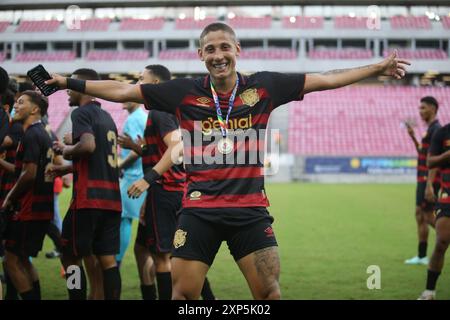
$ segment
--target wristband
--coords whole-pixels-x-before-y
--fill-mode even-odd
[[[71,78],[67,78],[67,89],[68,89],[82,93],[85,93],[86,81],[84,80],[75,79]]]
[[[153,169],[148,170],[145,174],[143,178],[150,186],[152,184],[161,177],[157,171],[152,168]]]

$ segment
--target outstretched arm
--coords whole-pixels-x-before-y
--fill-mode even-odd
[[[115,102],[130,102],[145,103],[140,90],[140,86],[111,80],[78,80],[64,77],[57,74],[53,74],[51,79],[46,81],[46,84],[52,85],[56,85],[61,89],[68,89],[84,93],[91,96],[96,97]]]
[[[379,63],[370,65],[347,69],[334,70],[319,74],[307,74],[305,78],[305,83],[303,91],[303,94],[315,91],[319,91],[339,88],[362,80],[371,77],[381,75],[390,76],[396,79],[402,79],[406,73],[406,65],[410,65],[409,61],[397,58],[397,52],[395,51],[388,57]]]
[[[429,154],[427,157],[427,165],[429,169],[436,168],[442,166],[446,164],[450,161],[450,150],[438,155],[433,155]]]

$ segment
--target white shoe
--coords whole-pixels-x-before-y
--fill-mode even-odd
[[[433,290],[426,290],[424,291],[423,291],[419,298],[416,300],[435,300],[435,291]]]
[[[428,265],[429,261],[428,257],[418,258],[420,257],[416,256],[410,259],[405,260],[405,264],[410,265]]]

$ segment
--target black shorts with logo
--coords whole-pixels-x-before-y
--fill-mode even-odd
[[[437,221],[439,218],[446,217],[450,218],[450,208],[445,207],[443,208],[437,208],[434,212],[435,217],[435,221]]]
[[[420,207],[424,210],[428,211],[432,211],[434,208],[435,203],[431,203],[426,200],[425,197],[426,182],[419,182],[418,184],[417,182],[416,193],[416,206]],[[433,185],[434,193],[437,197],[440,187],[440,183],[434,183]]]
[[[251,207],[247,208],[184,208],[180,213],[177,229],[175,233],[173,244],[172,257],[178,257],[193,260],[201,261],[210,266],[211,266],[218,251],[221,245],[222,241],[226,241],[230,252],[236,261],[257,250],[273,246],[277,246],[276,238],[272,228],[273,219],[270,215],[265,207]]]
[[[115,255],[119,253],[120,249],[120,233],[121,213],[116,211],[93,209],[82,209],[72,210],[70,208],[63,221],[61,245],[63,254],[70,256],[81,257],[88,256],[93,254],[102,256],[107,255]]]
[[[153,253],[171,253],[173,238],[176,229],[177,221],[177,216],[181,208],[183,192],[169,191],[165,190],[159,183],[152,184],[147,193],[145,212],[144,218],[145,226],[139,222],[137,235],[136,239],[136,243],[147,248]]]
[[[5,241],[5,250],[21,257],[36,257],[42,248],[44,239],[51,221],[47,220],[39,220],[35,221],[9,221],[6,228],[4,237]]]

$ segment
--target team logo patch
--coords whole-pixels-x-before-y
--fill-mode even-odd
[[[178,229],[175,233],[174,237],[173,244],[176,249],[181,247],[185,245],[186,240],[187,232],[180,229]]]
[[[206,97],[200,97],[195,100],[198,102],[199,102],[199,106],[202,106],[209,107],[211,102],[211,99],[210,99]]]
[[[272,228],[273,227],[268,227],[263,231],[265,232],[267,237],[274,237],[274,232]]]
[[[450,145],[450,140],[445,140],[444,142],[444,146],[449,147]]]
[[[240,96],[241,99],[244,104],[249,106],[252,107],[261,100],[259,96],[256,88],[251,88],[253,89],[248,89],[241,93]]]
[[[190,195],[190,200],[200,200],[201,194],[202,196],[201,192],[197,191],[193,191]]]
[[[448,194],[446,193],[442,193],[441,195],[441,199],[444,199],[448,197]]]

